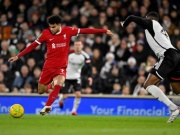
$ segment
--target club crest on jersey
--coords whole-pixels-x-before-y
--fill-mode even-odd
[[[66,34],[63,35],[64,39],[66,39]]]
[[[55,49],[56,47],[54,43],[52,43],[52,49]]]

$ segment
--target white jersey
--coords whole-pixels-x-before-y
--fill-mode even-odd
[[[87,60],[91,61],[89,60],[89,56],[86,52],[82,51],[81,54],[78,54],[74,52],[69,54],[68,59],[68,65],[66,71],[67,69],[66,75],[66,79],[76,79],[80,78],[81,74],[82,67],[83,67],[86,61]]]
[[[170,39],[167,33],[159,23],[160,22],[158,22],[154,20],[152,20],[152,29],[153,29],[151,33],[149,30],[145,29],[145,33],[147,40],[148,43],[151,48],[154,52],[157,57],[160,58],[162,56],[164,56],[164,52],[168,49],[171,48],[175,49],[171,43]]]

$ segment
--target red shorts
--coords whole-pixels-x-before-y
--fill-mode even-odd
[[[43,67],[40,78],[39,79],[39,83],[42,84],[47,84],[51,82],[52,82],[53,78],[57,76],[58,75],[64,76],[66,79],[66,68],[48,68],[44,69]]]

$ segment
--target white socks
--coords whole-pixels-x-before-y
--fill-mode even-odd
[[[64,101],[63,94],[60,94],[59,98],[59,102],[63,102]]]
[[[81,98],[76,98],[75,96],[73,107],[72,112],[76,112],[78,108],[81,101]]]
[[[172,102],[171,102],[167,96],[163,93],[161,89],[154,85],[151,85],[146,88],[147,92],[148,92],[157,99],[167,105],[170,109],[171,110],[176,110],[178,108],[177,105],[176,105]]]
[[[75,96],[74,100],[72,112],[76,112],[78,108],[81,101],[81,98],[76,98]],[[59,102],[63,102],[65,100],[63,96],[63,94],[60,94],[59,98]]]

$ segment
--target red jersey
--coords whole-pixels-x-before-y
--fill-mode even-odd
[[[44,64],[44,68],[49,67],[66,67],[67,65],[68,60],[69,44],[72,36],[76,35],[78,34],[78,30],[77,28],[65,27],[61,27],[60,32],[57,33],[53,35],[51,33],[49,28],[44,30],[43,31],[39,38],[36,40],[34,41],[37,42],[39,44],[43,43],[41,42],[46,42],[47,52],[47,56]]]
[[[92,34],[101,33],[105,33],[108,31],[104,29],[99,29],[83,28],[83,29],[66,26],[64,27],[59,27],[61,28],[59,32],[55,34],[53,34],[51,33],[49,28],[46,29],[42,31],[41,35],[30,45],[20,53],[16,56],[20,57],[31,51],[33,49],[40,44],[44,42],[46,43],[47,51],[47,56],[44,64],[44,68],[62,68],[67,67],[68,60],[69,46],[70,41],[72,36],[77,35],[80,33],[83,34]]]

